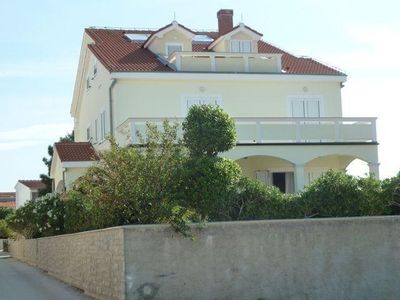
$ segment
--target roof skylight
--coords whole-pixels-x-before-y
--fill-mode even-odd
[[[143,42],[147,40],[150,35],[151,34],[134,33],[125,34],[125,36],[131,41],[138,41]]]
[[[213,42],[214,40],[214,39],[207,35],[195,35],[192,40],[192,41],[197,42]]]

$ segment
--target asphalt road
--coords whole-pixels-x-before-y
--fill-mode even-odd
[[[0,300],[66,300],[92,299],[85,295],[78,290],[71,287],[50,276],[38,269],[25,264],[11,258],[1,258],[4,254],[0,253]]]

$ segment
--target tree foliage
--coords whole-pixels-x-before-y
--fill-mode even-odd
[[[52,180],[50,177],[51,166],[53,158],[54,153],[54,149],[53,145],[48,145],[47,151],[49,157],[43,157],[42,160],[43,162],[46,166],[48,170],[47,174],[40,174],[39,176],[43,184],[44,183],[45,184],[45,188],[39,190],[39,196],[43,196],[47,194],[52,192]],[[74,140],[74,132],[72,132],[63,137],[60,137],[59,142],[73,142]]]
[[[220,108],[209,105],[191,106],[185,121],[183,122],[184,138],[184,142],[192,156],[215,156],[220,152],[227,151],[234,147],[236,140],[236,133],[234,121],[229,115]]]

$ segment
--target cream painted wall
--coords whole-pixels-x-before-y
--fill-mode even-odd
[[[156,37],[154,41],[152,42],[148,48],[149,50],[158,55],[159,55],[163,56],[167,54],[166,51],[166,47],[167,43],[178,43],[183,45],[183,51],[192,51],[192,39],[187,37],[182,33],[176,30],[171,30],[171,31],[164,34],[162,38],[160,38]]]
[[[90,79],[90,88],[85,88],[82,94],[82,98],[79,104],[78,113],[75,117],[75,124],[74,128],[75,136],[75,141],[80,142],[87,141],[86,135],[86,131],[89,126],[91,127],[92,136],[95,137],[95,120],[98,119],[98,141],[93,138],[92,142],[96,149],[101,144],[100,137],[100,116],[103,111],[105,111],[105,117],[106,133],[110,132],[109,88],[112,82],[108,70],[103,67],[101,63],[97,61],[97,72],[96,76],[93,76],[93,67],[95,60],[94,55],[89,51],[87,58],[89,62],[84,76],[85,80],[88,76]]]
[[[77,179],[83,175],[84,175],[88,168],[66,168],[65,179],[65,184],[66,190],[70,190],[71,189],[74,182]]]
[[[290,117],[290,110],[288,96],[322,96],[323,116],[330,117],[338,117],[342,116],[340,87],[338,82],[326,82],[286,81],[282,82],[264,81],[243,82],[221,81],[210,81],[138,80],[119,80],[114,88],[115,108],[115,126],[119,125],[128,118],[133,117],[183,117],[182,100],[182,95],[220,95],[223,103],[222,108],[233,117]],[[204,87],[204,92],[200,92],[200,87]],[[304,92],[304,87],[308,89]]]

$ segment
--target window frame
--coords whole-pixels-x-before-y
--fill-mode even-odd
[[[212,95],[202,94],[185,94],[181,96],[181,107],[182,117],[186,117],[189,110],[192,105],[189,108],[188,101],[193,101],[198,98],[199,103],[197,104],[192,104],[194,105],[211,104],[204,101],[211,100],[207,102],[209,102],[216,101],[215,105],[216,105],[222,108],[223,106],[222,96],[213,94]]]
[[[172,53],[176,52],[180,52],[184,51],[184,44],[182,43],[166,43],[165,45],[165,49],[166,57],[169,57]],[[181,50],[179,51],[175,51],[170,54],[168,52],[168,47],[170,46],[180,46]]]
[[[236,53],[253,53],[253,45],[252,40],[245,40],[231,39],[230,42],[230,48],[231,52]],[[242,51],[243,47],[244,48],[243,44],[248,42],[250,51]],[[238,43],[239,51],[233,51],[233,43]]]
[[[303,104],[303,117],[296,117],[299,118],[320,118],[325,116],[324,107],[324,101],[323,96],[319,95],[309,95],[303,96],[297,95],[295,96],[288,96],[288,100],[287,104],[288,108],[288,116],[292,118],[297,118],[295,117],[294,116],[293,103],[296,102],[302,102]],[[306,103],[310,102],[312,101],[318,101],[319,105],[319,116],[317,117],[308,117],[307,115],[308,109]]]

